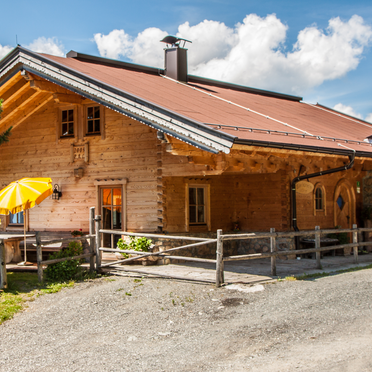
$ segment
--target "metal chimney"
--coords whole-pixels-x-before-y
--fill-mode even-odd
[[[186,42],[192,42],[185,39],[180,38],[170,35],[169,35],[160,41],[167,44],[165,51],[165,75],[173,79],[183,82],[187,82],[188,78],[187,59],[187,49],[184,48]],[[180,45],[183,40],[183,47],[180,47]]]

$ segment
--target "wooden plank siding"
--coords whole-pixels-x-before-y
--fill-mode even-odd
[[[41,204],[29,211],[29,230],[54,230],[67,231],[77,229],[88,230],[89,208],[97,204],[97,193],[94,181],[99,179],[127,178],[127,230],[137,230],[156,231],[158,226],[156,193],[157,189],[156,171],[157,163],[156,142],[156,131],[109,109],[104,110],[106,139],[99,136],[85,136],[81,142],[74,138],[61,138],[56,141],[56,130],[58,119],[58,104],[52,101],[14,130],[10,142],[1,146],[0,161],[0,185],[4,186],[17,179],[24,177],[51,177],[54,184],[60,184],[64,196],[57,202],[50,197]],[[71,162],[71,143],[82,143],[89,142],[89,163],[87,164],[82,160]],[[74,176],[74,168],[84,168],[84,175],[81,179]]]

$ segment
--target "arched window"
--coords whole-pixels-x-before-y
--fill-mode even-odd
[[[314,215],[315,215],[320,212],[323,212],[325,216],[326,214],[325,191],[324,186],[319,183],[315,185],[314,190]]]

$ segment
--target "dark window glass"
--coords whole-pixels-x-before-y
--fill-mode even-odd
[[[191,205],[195,205],[196,203],[196,188],[189,188],[189,204]]]
[[[63,110],[61,113],[61,135],[64,136],[73,135],[74,133],[74,112],[71,108],[71,110]]]
[[[199,223],[201,224],[206,222],[205,209],[205,202],[204,204],[205,196],[205,188],[189,187],[189,223],[193,223],[195,224]]]
[[[23,224],[24,222],[24,217],[23,212],[18,212],[20,213],[13,214],[9,213],[9,223],[12,224]]]
[[[323,210],[323,193],[321,188],[317,188],[315,194],[316,210]]]
[[[345,204],[345,203],[341,195],[340,195],[337,200],[337,203],[340,209],[342,210]]]
[[[87,110],[87,133],[100,133],[100,123],[101,125],[100,118],[100,108],[99,106],[96,106],[92,107],[88,107]]]
[[[189,211],[189,222],[191,223],[195,223],[197,222],[196,213],[196,206],[191,206],[190,204]]]

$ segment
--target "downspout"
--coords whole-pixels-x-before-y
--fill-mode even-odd
[[[291,183],[291,190],[292,212],[292,226],[295,231],[299,231],[297,224],[297,220],[296,197],[296,184],[300,181],[306,179],[312,178],[325,175],[334,173],[350,169],[354,164],[355,155],[355,151],[349,156],[349,160],[350,160],[348,164],[344,166],[323,171],[318,172],[307,175],[300,176],[293,179]],[[298,239],[296,239],[296,249],[298,249]]]

